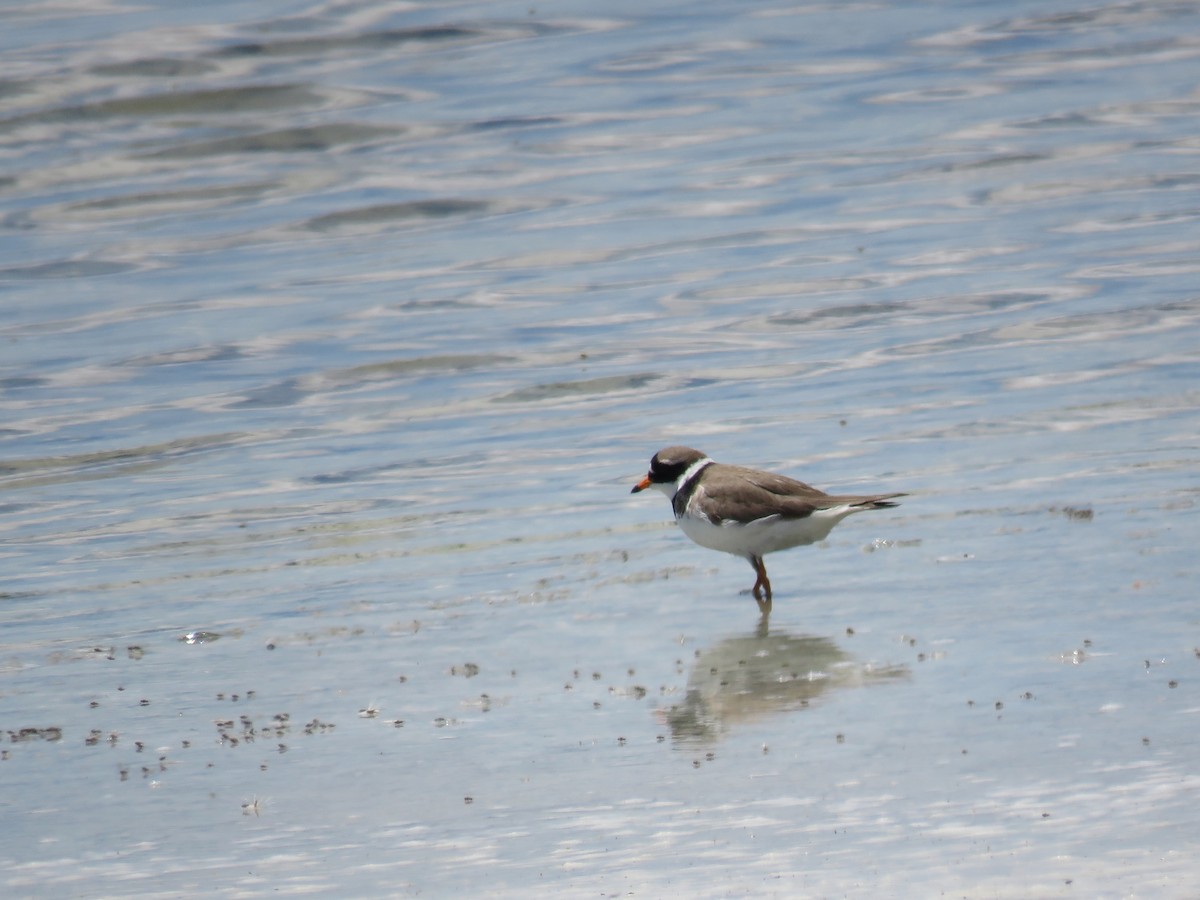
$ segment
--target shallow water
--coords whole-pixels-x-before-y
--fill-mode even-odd
[[[6,895],[88,896],[297,891],[345,895],[558,894],[865,896],[1194,896],[1200,888],[1196,566],[1200,301],[1196,296],[1198,10],[1191,4],[709,5],[350,4],[44,5],[6,12],[0,54],[0,348],[0,870]],[[850,518],[823,545],[769,557],[776,609],[760,622],[745,563],[690,545],[659,496],[628,495],[655,449],[682,441],[725,460],[785,471],[835,491],[909,491],[901,508]]]

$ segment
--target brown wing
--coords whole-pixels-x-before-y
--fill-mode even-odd
[[[735,466],[714,466],[702,473],[698,489],[706,498],[715,520],[749,521],[773,515],[788,519],[808,518],[816,510],[845,505],[860,506],[865,509],[882,508],[896,505],[885,501],[904,494],[832,496],[803,482],[777,474]]]
[[[828,497],[824,493],[801,482],[782,476],[734,466],[715,467],[702,473],[697,492],[704,495],[713,520],[749,521],[775,515],[787,518],[804,518],[826,505]]]

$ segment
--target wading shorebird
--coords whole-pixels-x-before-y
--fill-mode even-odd
[[[676,521],[689,539],[704,547],[740,556],[749,561],[757,576],[751,592],[761,608],[769,611],[773,592],[763,561],[764,554],[822,541],[841,520],[854,513],[898,506],[889,500],[907,495],[900,493],[873,495],[832,495],[788,477],[744,467],[717,463],[696,449],[673,445],[653,455],[647,475],[631,489],[633,494],[654,487],[670,498]]]

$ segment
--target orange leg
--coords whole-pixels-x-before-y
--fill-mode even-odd
[[[756,581],[752,590],[752,594],[762,607],[764,601],[769,606],[772,599],[772,591],[763,560],[761,556],[751,556],[749,560],[756,573]]]

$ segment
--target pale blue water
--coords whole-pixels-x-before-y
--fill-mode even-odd
[[[0,885],[7,896],[311,893],[338,895],[1194,896],[1200,889],[1200,616],[1195,589],[1200,417],[1196,7],[1191,4],[988,3],[811,5],[365,4],[14,6],[0,21]],[[900,509],[851,518],[824,545],[770,557],[776,611],[760,624],[745,563],[695,548],[673,527],[663,498],[628,495],[655,449],[682,441],[725,460],[780,470],[833,490],[910,492]]]

